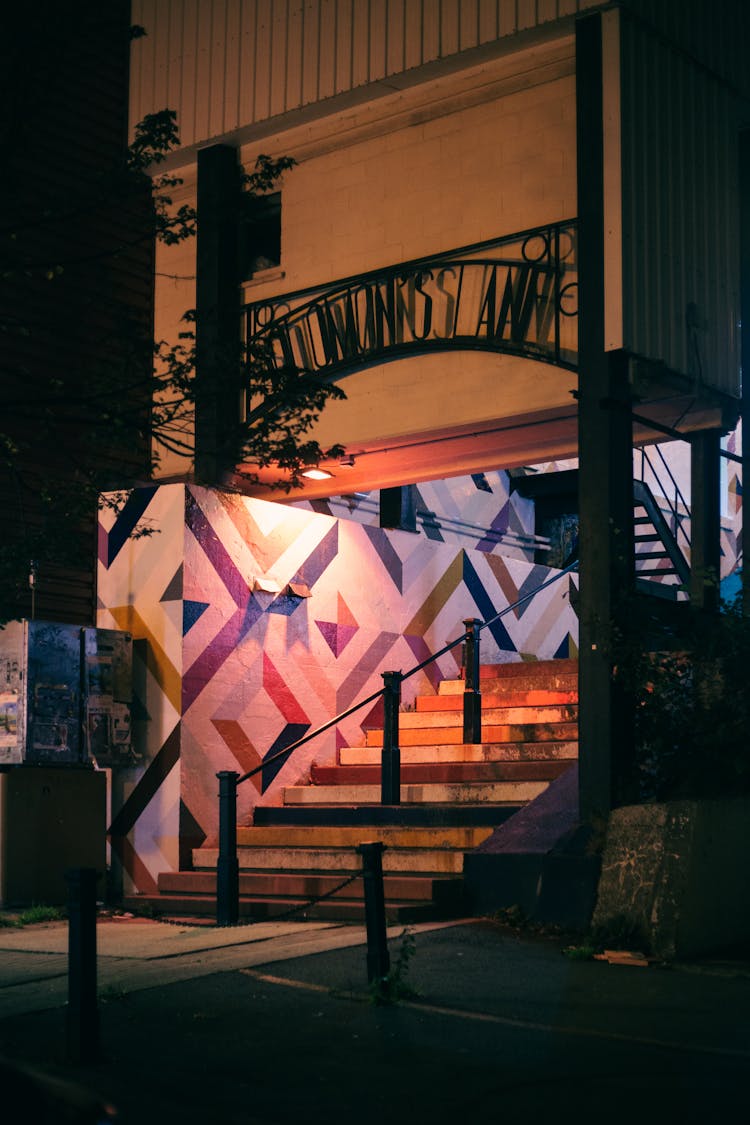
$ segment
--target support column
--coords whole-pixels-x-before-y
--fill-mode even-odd
[[[414,532],[417,530],[416,519],[415,490],[413,485],[388,487],[380,490],[379,499],[380,512],[379,517],[379,527],[403,530]]]
[[[743,373],[741,407],[742,435],[742,476],[743,488],[750,483],[750,130],[745,130],[740,135],[739,185],[740,199],[740,303],[742,331],[741,336],[741,366]],[[743,494],[742,515],[742,535],[743,555],[742,578],[743,613],[750,617],[750,568],[744,559],[744,550],[750,546],[750,515]],[[748,532],[744,530],[748,521]]]
[[[693,608],[714,612],[718,607],[720,598],[719,584],[720,574],[720,430],[712,429],[691,434],[691,549],[690,600]]]
[[[224,145],[216,145],[198,151],[197,213],[198,217],[196,305],[195,438],[195,472],[197,480],[205,484],[218,484],[225,471],[232,468],[233,438],[240,420],[240,309],[238,267],[239,168],[235,148]]]
[[[579,458],[580,646],[579,795],[581,820],[606,815],[615,804],[622,803],[633,739],[627,736],[633,720],[622,693],[613,678],[613,639],[628,596],[634,586],[632,450],[632,425],[627,356],[621,351],[605,352],[604,179],[602,17],[598,14],[578,20],[576,37],[579,254]]]

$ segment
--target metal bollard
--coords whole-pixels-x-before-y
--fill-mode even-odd
[[[464,619],[465,632],[465,687],[463,699],[463,741],[468,744],[477,744],[481,742],[481,733],[482,711],[480,684],[480,622],[477,618]]]
[[[219,782],[219,854],[217,864],[216,903],[216,921],[218,927],[237,924],[239,912],[239,863],[237,853],[236,821],[237,817],[237,782],[240,775],[234,771],[220,771],[217,775]]]
[[[70,1062],[81,1063],[96,1061],[99,1055],[99,1019],[97,989],[96,906],[96,884],[99,876],[95,869],[80,868],[67,871],[64,876],[69,885],[68,914],[68,999],[66,1023],[67,1056]]]
[[[384,682],[384,727],[381,763],[381,803],[387,805],[400,805],[400,759],[399,736],[399,713],[401,698],[401,687],[402,675],[400,671],[390,671],[382,674]]]
[[[365,912],[367,939],[367,970],[369,983],[386,981],[390,968],[390,960],[387,943],[382,857],[385,846],[382,842],[372,842],[358,845],[356,850],[362,857],[365,903]]]

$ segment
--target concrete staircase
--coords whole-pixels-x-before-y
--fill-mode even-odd
[[[484,666],[481,671],[483,714],[481,744],[463,744],[462,724],[463,680],[442,681],[437,695],[418,697],[414,710],[400,713],[401,805],[380,806],[380,760],[383,730],[369,730],[363,746],[341,748],[336,766],[312,766],[310,784],[285,788],[282,807],[257,807],[252,826],[237,827],[240,876],[240,917],[260,920],[284,916],[295,910],[294,918],[360,921],[364,918],[363,883],[359,877],[326,899],[344,880],[362,870],[356,845],[377,840],[387,845],[383,857],[388,922],[405,922],[460,915],[465,909],[462,878],[464,855],[479,846],[499,825],[546,789],[577,757],[577,661],[568,660]],[[215,915],[215,875],[218,849],[204,847],[193,852],[193,871],[161,874],[158,896],[140,896],[134,901],[171,916]]]

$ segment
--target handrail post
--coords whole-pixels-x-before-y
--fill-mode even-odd
[[[239,774],[234,771],[221,771],[216,774],[219,781],[219,853],[217,865],[216,921],[218,926],[234,925],[238,922],[239,906],[239,864],[237,854],[237,837],[236,830],[237,808],[237,785]]]
[[[475,618],[464,619],[465,633],[465,687],[463,701],[463,743],[477,744],[481,742],[481,733],[482,711],[480,685],[480,621]]]
[[[398,671],[382,672],[384,683],[384,721],[383,744],[381,762],[381,803],[385,805],[400,805],[400,758],[399,735],[399,714],[401,699],[401,689],[402,673]]]

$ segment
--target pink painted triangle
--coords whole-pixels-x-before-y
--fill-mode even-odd
[[[337,627],[336,650],[336,657],[340,656],[343,651],[358,631],[358,625],[340,624]]]
[[[338,627],[336,623],[316,620],[315,623],[319,629],[323,637],[334,655],[338,655],[337,650],[337,633]]]
[[[358,623],[349,608],[340,592],[337,596],[338,603],[337,618],[339,625],[343,625],[351,627],[358,628]]]

